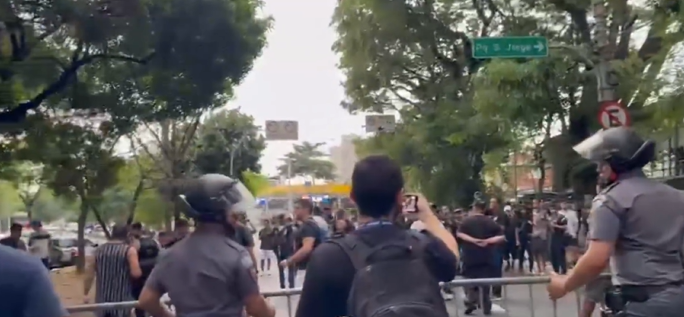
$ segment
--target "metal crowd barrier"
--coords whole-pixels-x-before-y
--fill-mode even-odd
[[[556,317],[575,316],[579,314],[581,302],[580,290],[574,293],[574,303],[570,304],[576,308],[570,315],[564,310],[560,316],[557,308],[559,302],[549,300],[544,289],[542,298],[535,298],[533,286],[541,284],[548,284],[551,279],[547,276],[537,276],[533,277],[518,277],[471,279],[458,279],[442,285],[451,289],[455,295],[454,299],[446,304],[451,305],[450,312],[457,317],[463,314],[461,310],[465,308],[459,289],[480,286],[502,286],[502,297],[500,301],[493,301],[506,312],[493,312],[499,316],[527,316],[532,317],[541,316],[545,317],[550,316]],[[137,304],[136,300],[126,302],[89,304],[66,307],[69,314],[77,313],[116,309],[133,309]],[[287,316],[292,317],[294,313],[292,297],[301,294],[301,289],[284,290],[263,292],[264,297],[271,298],[272,303],[276,305],[276,317],[282,317],[282,312],[278,309],[283,302],[274,302],[282,297],[286,297]],[[513,290],[512,294],[510,288],[516,287],[527,286],[528,303],[520,303],[520,289]],[[538,305],[543,301],[550,302],[551,312],[545,311],[545,307]],[[569,295],[560,301],[566,305],[573,298]],[[600,278],[610,278],[607,274]],[[510,294],[519,298],[511,298]],[[519,306],[528,306],[523,309]]]

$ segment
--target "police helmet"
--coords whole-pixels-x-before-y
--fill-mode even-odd
[[[184,212],[188,217],[200,222],[224,222],[226,218],[226,211],[231,211],[246,210],[257,205],[254,197],[240,181],[221,174],[205,174],[191,182],[184,194],[179,196],[188,205]]]
[[[655,155],[655,143],[651,140],[646,140],[639,136],[632,128],[624,127],[615,127],[600,131],[573,147],[573,150],[585,158],[596,163],[605,162],[617,173],[621,173],[641,168],[653,160]]]

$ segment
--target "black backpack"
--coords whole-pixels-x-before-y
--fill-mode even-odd
[[[448,317],[445,302],[441,295],[439,283],[429,270],[424,259],[425,246],[427,242],[422,234],[406,232],[404,239],[388,241],[372,247],[368,245],[355,234],[346,235],[343,239],[328,240],[338,245],[345,251],[351,260],[356,270],[347,302],[347,312],[349,316],[358,317]]]
[[[152,270],[156,264],[157,258],[160,252],[160,248],[157,242],[153,238],[147,237],[143,237],[139,239],[140,247],[138,251],[139,258],[139,262],[144,275],[149,274]]]

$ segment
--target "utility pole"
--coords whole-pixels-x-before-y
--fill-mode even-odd
[[[598,90],[598,102],[601,103],[615,101],[619,100],[615,89],[618,83],[616,75],[610,64],[614,53],[609,41],[609,32],[607,22],[608,15],[606,5],[604,0],[592,0],[594,20],[595,18],[593,54],[598,58],[595,71],[597,80]]]
[[[293,196],[291,179],[292,177],[292,161],[289,157],[285,160],[287,160],[287,176],[288,196],[288,212],[293,212],[294,202]]]

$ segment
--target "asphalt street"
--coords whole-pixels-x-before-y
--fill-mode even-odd
[[[578,311],[579,299],[575,294],[571,294],[564,298],[556,302],[555,307],[553,302],[548,299],[545,287],[545,285],[521,286],[509,286],[505,287],[503,298],[494,302],[492,316],[529,317],[578,317]],[[294,316],[298,302],[299,296],[295,295],[290,297],[290,302],[289,307],[287,298],[283,297],[276,297],[270,298],[271,303],[276,307],[277,312],[276,317],[287,317]],[[264,275],[259,278],[262,291],[266,292],[279,290],[279,286],[277,274],[277,270],[273,267],[270,274]],[[447,305],[451,316],[464,316],[463,293],[459,288],[457,299],[447,301]],[[297,279],[296,287],[301,287],[304,277],[300,272]],[[477,317],[482,315],[481,311],[477,311],[472,314]],[[292,314],[287,314],[289,310]],[[594,314],[598,317],[598,312]]]

